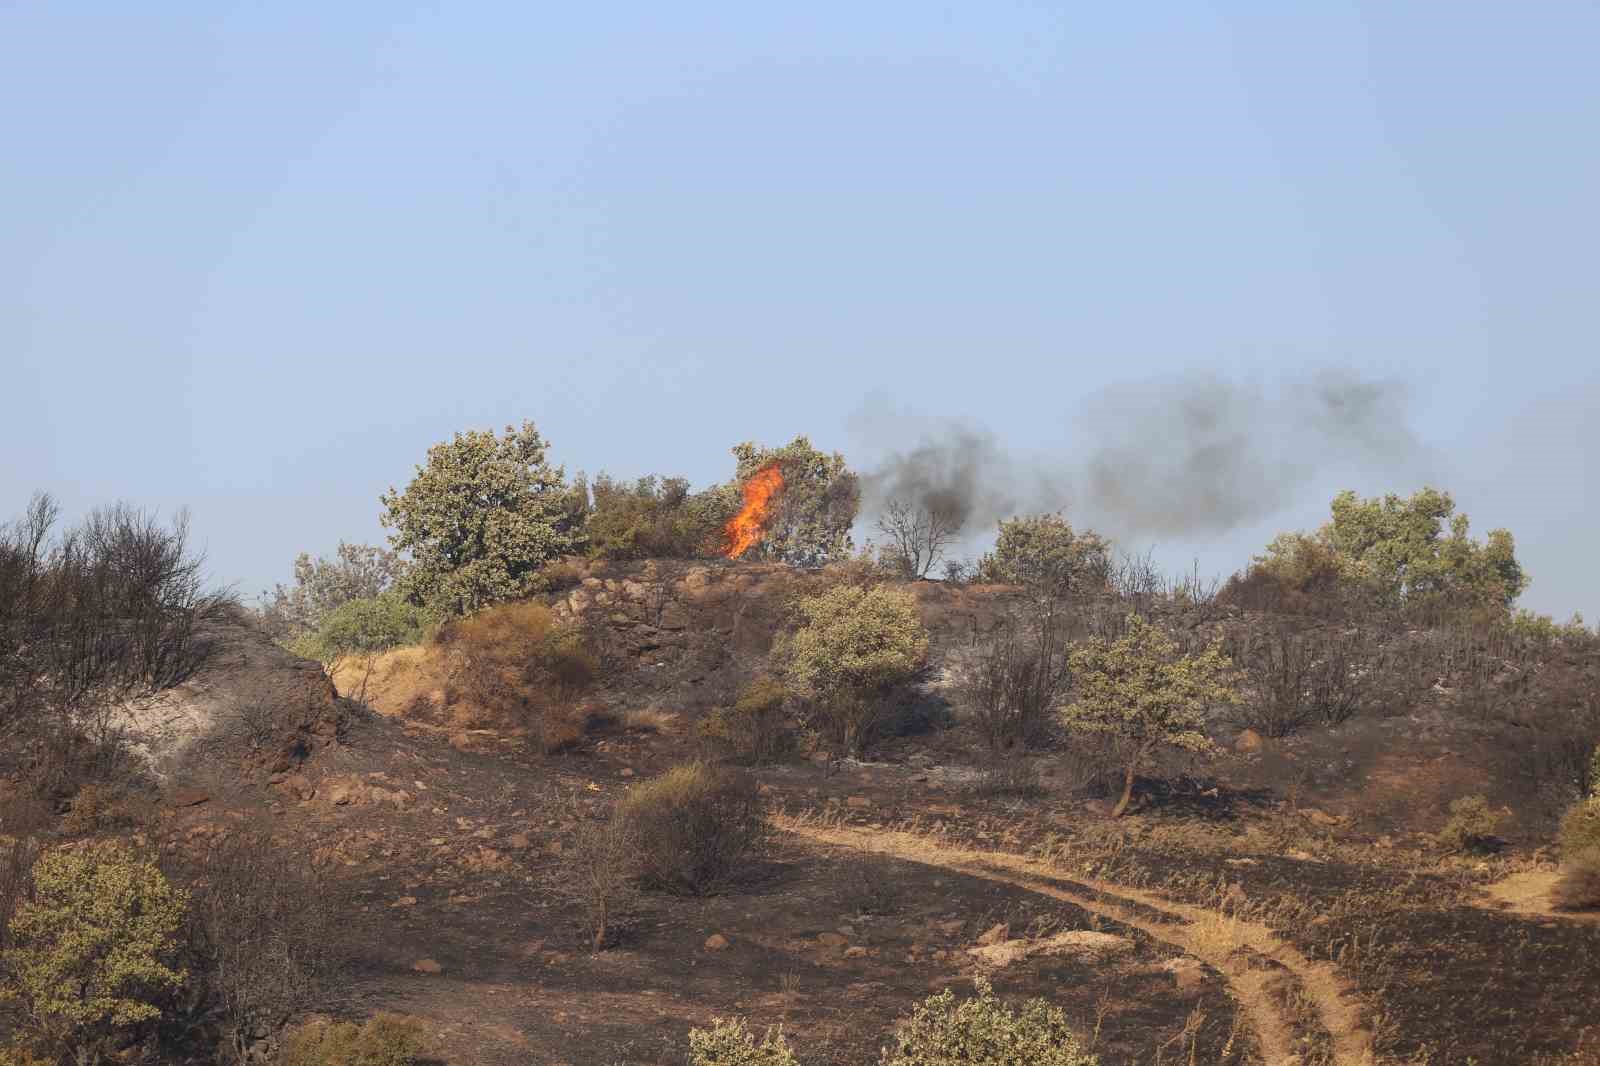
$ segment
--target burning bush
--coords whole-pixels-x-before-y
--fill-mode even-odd
[[[725,554],[733,558],[768,559],[812,568],[849,557],[852,547],[850,532],[859,509],[860,493],[858,477],[847,468],[842,454],[819,452],[804,435],[781,448],[768,450],[748,441],[732,449],[737,462],[736,480],[744,495],[744,508],[729,525]]]

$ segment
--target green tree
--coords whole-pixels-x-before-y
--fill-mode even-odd
[[[464,614],[496,602],[525,595],[535,589],[537,572],[545,563],[574,551],[581,542],[582,508],[564,479],[564,470],[547,463],[545,442],[530,421],[519,429],[508,426],[502,438],[491,431],[469,431],[429,448],[427,460],[402,493],[392,488],[380,498],[385,510],[382,520],[396,549],[410,553],[412,562],[401,584],[407,595],[447,616]]]
[[[1425,487],[1406,499],[1394,494],[1365,499],[1349,489],[1339,493],[1331,503],[1331,519],[1313,535],[1287,534],[1275,539],[1256,563],[1282,577],[1293,587],[1316,571],[1339,575],[1366,584],[1391,603],[1486,607],[1504,616],[1529,582],[1516,556],[1513,535],[1505,529],[1491,530],[1482,543],[1469,536],[1469,516],[1456,513],[1454,500],[1447,492]]]
[[[818,566],[848,558],[854,548],[850,533],[860,505],[859,477],[849,470],[841,453],[824,453],[814,448],[807,437],[800,436],[781,448],[767,449],[747,441],[731,449],[737,461],[736,480],[738,487],[774,462],[780,466],[785,485],[763,539],[746,554],[745,558],[778,560],[800,566]]]
[[[294,585],[278,584],[259,612],[260,619],[274,639],[286,644],[315,630],[331,611],[352,600],[378,597],[393,588],[404,569],[404,561],[396,552],[370,545],[340,542],[333,558],[314,558],[308,553],[299,554],[293,563]]]
[[[1136,614],[1128,615],[1126,635],[1114,642],[1096,638],[1072,650],[1071,657],[1077,699],[1062,711],[1062,722],[1069,730],[1106,737],[1119,757],[1124,776],[1123,792],[1112,813],[1114,818],[1127,811],[1136,775],[1158,749],[1168,747],[1204,754],[1216,750],[1204,731],[1207,712],[1213,705],[1238,703],[1239,696],[1232,686],[1232,666],[1218,643],[1198,655],[1181,655],[1173,637]]]
[[[33,895],[18,907],[8,927],[8,945],[0,957],[5,992],[19,1000],[35,1030],[50,1045],[73,1054],[80,1066],[99,1062],[119,1031],[160,1017],[159,997],[181,986],[186,975],[171,965],[187,902],[186,893],[172,885],[153,863],[138,859],[120,842],[95,842],[78,848],[53,850],[40,857],[32,872]]]
[[[719,554],[721,528],[738,507],[737,495],[724,485],[701,493],[690,493],[687,479],[643,477],[631,483],[617,481],[602,473],[596,477],[591,488],[592,502],[586,524],[589,556],[606,559],[697,558]]]
[[[1017,517],[1001,522],[994,551],[984,556],[979,562],[979,580],[990,583],[1020,585],[1036,598],[1062,600],[1103,588],[1110,570],[1110,543],[1090,529],[1078,533],[1059,513]]]
[[[912,592],[882,584],[869,587],[839,584],[818,595],[801,599],[795,607],[803,623],[774,647],[774,658],[792,692],[815,705],[832,737],[847,752],[857,751],[869,738],[881,715],[886,698],[895,687],[909,680],[926,660],[929,644]]]

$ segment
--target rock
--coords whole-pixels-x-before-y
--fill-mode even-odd
[[[981,966],[994,969],[1002,968],[1018,961],[1035,956],[1072,956],[1085,961],[1094,962],[1133,950],[1134,944],[1129,938],[1095,931],[1079,930],[1059,934],[1039,940],[1007,940],[969,949],[968,954],[976,959]]]
[[[413,963],[412,969],[418,973],[428,975],[438,975],[443,972],[443,968],[440,963],[430,958],[422,958]]]
[[[635,771],[630,767],[624,767],[620,772],[620,776],[626,778],[635,776]]]
[[[1002,943],[1009,939],[1010,928],[1008,923],[1000,923],[992,927],[979,937],[975,943],[979,946],[990,946]]]
[[[1198,960],[1187,956],[1168,960],[1160,967],[1174,976],[1178,990],[1188,991],[1199,987],[1204,981],[1204,965]]]
[[[516,850],[524,850],[531,847],[531,839],[528,833],[522,832],[512,834],[507,841],[509,847]]]
[[[308,777],[299,773],[290,775],[283,780],[282,787],[292,795],[301,800],[308,800],[314,797],[317,790]]]
[[[1316,825],[1327,827],[1333,827],[1341,825],[1344,819],[1315,808],[1303,808],[1300,812],[1302,817]]]
[[[203,791],[194,789],[177,790],[169,796],[169,804],[175,808],[184,808],[196,806],[206,803],[210,798],[209,794]]]
[[[852,795],[847,798],[845,802],[847,807],[853,809],[864,809],[871,808],[873,804],[870,798],[862,795]]]
[[[907,764],[917,769],[928,769],[932,767],[936,764],[933,757],[925,753],[917,752],[908,757]]]
[[[1236,739],[1234,743],[1234,751],[1240,754],[1250,754],[1259,753],[1264,747],[1264,739],[1259,733],[1252,729],[1245,729]]]
[[[390,906],[393,908],[408,907],[415,906],[418,902],[417,897],[408,895],[397,898]]]
[[[845,947],[848,943],[847,937],[836,932],[825,932],[818,935],[817,943],[823,947],[833,949]]]
[[[704,943],[705,950],[712,951],[720,951],[730,947],[730,942],[723,934],[712,934]]]
[[[846,949],[844,953],[844,958],[860,958],[867,957],[869,953],[868,949],[863,946],[851,946]]]
[[[325,798],[332,804],[336,806],[346,806],[357,802],[365,786],[348,781],[336,781],[325,791]]]
[[[933,923],[935,929],[947,936],[956,936],[961,932],[965,925],[964,919],[952,919]]]

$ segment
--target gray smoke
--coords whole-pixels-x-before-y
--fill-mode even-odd
[[[1072,423],[1083,449],[1072,458],[1020,457],[1009,453],[991,432],[960,423],[922,423],[921,441],[909,451],[895,451],[862,479],[867,514],[880,514],[889,501],[898,500],[952,515],[964,537],[993,528],[996,521],[1021,513],[1066,510],[1070,519],[1128,539],[1220,534],[1269,517],[1293,503],[1300,492],[1329,470],[1380,467],[1392,471],[1412,465],[1421,449],[1407,422],[1405,389],[1398,383],[1363,380],[1346,371],[1330,371],[1270,388],[1203,374],[1114,387],[1090,399]],[[883,424],[882,414],[861,414],[856,424]]]

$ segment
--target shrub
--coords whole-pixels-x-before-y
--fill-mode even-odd
[[[378,1013],[361,1026],[350,1022],[331,1023],[320,1021],[306,1024],[291,1034],[284,1044],[283,1066],[413,1066],[429,1049],[428,1028],[421,1020],[393,1013]]]
[[[326,614],[312,636],[313,646],[320,652],[315,657],[325,661],[346,656],[372,655],[396,647],[420,643],[430,634],[434,621],[430,611],[406,601],[396,593],[391,592],[375,597],[348,600]]]
[[[759,1044],[741,1019],[714,1019],[711,1030],[692,1029],[689,1034],[690,1066],[799,1066],[780,1029],[769,1029]]]
[[[585,527],[589,556],[598,559],[699,558],[719,553],[721,528],[737,507],[732,494],[721,488],[691,495],[686,479],[645,477],[633,483],[618,482],[601,473],[591,486],[592,502]]]
[[[642,879],[648,886],[671,892],[695,895],[705,894],[726,884],[766,836],[762,806],[755,782],[743,773],[701,762],[677,765],[659,776],[633,787],[618,803],[616,814],[634,840]]]
[[[1450,815],[1439,837],[1441,843],[1454,850],[1481,850],[1493,838],[1503,816],[1491,809],[1486,798],[1480,794],[1458,798],[1449,804]]]
[[[297,1011],[310,1007],[331,987],[350,954],[335,885],[312,866],[307,858],[260,832],[239,832],[214,841],[185,872],[191,899],[187,920],[189,970],[196,995],[191,998],[209,1018],[219,1023],[230,1050],[241,1062],[254,1037],[273,1032]]]
[[[1121,797],[1113,810],[1113,817],[1123,814],[1131,800],[1135,775],[1163,747],[1204,754],[1216,749],[1203,730],[1212,704],[1236,704],[1239,697],[1231,686],[1232,669],[1218,644],[1197,655],[1179,655],[1177,641],[1136,614],[1128,615],[1126,635],[1113,643],[1097,638],[1073,650],[1070,656],[1078,698],[1060,714],[1068,730],[1102,738],[1118,756],[1124,779]]]
[[[1015,743],[1030,745],[1045,741],[1057,704],[1068,690],[1071,677],[1065,642],[1053,626],[1013,617],[1004,619],[994,632],[952,657],[951,670],[955,696],[994,753]]]
[[[1577,853],[1564,862],[1562,875],[1554,887],[1552,893],[1552,900],[1556,908],[1564,910],[1591,910],[1600,909],[1600,847],[1593,847]]]
[[[48,851],[33,864],[31,894],[17,907],[9,925],[7,945],[0,956],[5,991],[19,1000],[32,1026],[43,1040],[93,1061],[120,1031],[159,1018],[161,997],[182,985],[186,975],[171,965],[186,904],[186,893],[172,885],[154,864],[141,860],[119,842],[98,842],[73,848]]]
[[[810,701],[819,714],[819,724],[825,733],[846,752],[858,751],[871,739],[886,710],[886,698],[921,667],[928,652],[928,640],[911,591],[880,584],[866,588],[841,584],[799,601],[796,608],[803,621],[795,633],[783,636],[774,650],[774,660],[792,691]]]
[[[1102,590],[1111,569],[1109,542],[1092,531],[1078,532],[1058,514],[1040,514],[1001,521],[994,551],[982,557],[978,565],[979,579],[987,583],[1020,585],[1035,596],[1061,600]]]
[[[1600,743],[1597,743],[1591,759],[1588,774],[1588,785],[1589,793],[1592,797],[1600,798]]]
[[[1098,1059],[1084,1049],[1068,1025],[1064,1013],[1041,998],[1029,1000],[1016,1012],[995,998],[990,984],[982,978],[976,980],[978,995],[958,1003],[949,989],[924,1001],[897,1027],[895,1047],[883,1051],[882,1066],[1013,1066],[1024,1063],[1030,1066],[1096,1066]]]
[[[457,433],[451,441],[434,445],[404,492],[392,488],[380,498],[385,509],[382,520],[395,550],[409,552],[413,560],[400,585],[409,598],[432,606],[444,617],[457,616],[534,591],[540,568],[578,547],[584,507],[565,483],[563,470],[547,463],[545,442],[530,421],[519,429],[508,426],[503,439],[492,431]]]
[[[1575,854],[1592,849],[1600,849],[1600,797],[1590,797],[1571,808],[1563,818],[1559,831],[1558,840],[1563,853]]]
[[[534,731],[543,750],[553,752],[577,742],[584,733],[584,717],[578,701],[595,680],[600,666],[577,628],[557,623],[548,608],[532,601],[500,605],[444,625],[434,640],[445,649],[449,703],[463,698],[486,713],[524,724]]]
[[[636,842],[633,822],[618,813],[602,820],[589,817],[586,812],[577,811],[577,833],[571,857],[564,871],[566,878],[561,884],[567,894],[579,907],[592,949],[599,952],[627,918],[635,901],[632,882],[637,864]]]
[[[316,631],[329,613],[351,600],[376,598],[391,590],[404,569],[404,561],[397,553],[377,547],[340,541],[333,559],[313,558],[306,552],[297,556],[293,564],[294,584],[289,587],[278,584],[258,612],[258,618],[274,639],[286,645],[296,638]]]
[[[719,707],[702,719],[700,727],[701,734],[727,745],[737,758],[755,764],[771,763],[783,752],[788,736],[784,720],[784,709],[787,693],[782,683],[770,678],[759,678],[743,690],[732,707]]]

